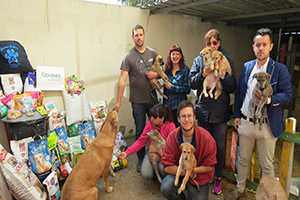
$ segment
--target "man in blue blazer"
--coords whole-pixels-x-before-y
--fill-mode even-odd
[[[286,66],[280,63],[276,62],[270,58],[270,52],[273,48],[272,37],[272,31],[268,28],[262,28],[257,31],[253,39],[253,50],[257,59],[245,63],[238,81],[235,95],[234,110],[234,125],[237,129],[239,134],[239,142],[240,150],[238,158],[238,169],[237,186],[235,190],[228,194],[224,199],[238,199],[245,195],[246,180],[248,176],[251,162],[252,151],[256,140],[262,171],[262,176],[274,176],[274,170],[273,161],[276,143],[278,137],[285,129],[285,124],[283,118],[283,111],[280,104],[288,104],[292,96],[291,81],[291,77]],[[253,123],[253,116],[251,116],[250,122],[246,124],[246,117],[248,114],[248,105],[253,93],[254,87],[257,81],[253,76],[256,73],[262,71],[269,73],[271,77],[270,83],[273,89],[273,95],[269,96],[267,102],[267,116],[260,116],[265,118],[262,126],[262,130],[259,130],[258,125]]]

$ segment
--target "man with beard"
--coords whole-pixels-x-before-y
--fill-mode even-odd
[[[285,129],[285,124],[283,118],[283,111],[280,104],[288,104],[292,96],[291,81],[290,82],[291,77],[286,66],[280,63],[276,62],[270,58],[270,52],[273,48],[272,37],[272,31],[268,28],[262,28],[257,31],[253,39],[253,50],[257,59],[245,63],[242,70],[236,89],[234,107],[234,125],[239,134],[239,148],[237,185],[235,189],[224,198],[230,200],[239,199],[245,195],[246,180],[248,176],[251,163],[252,152],[256,140],[260,162],[262,169],[262,176],[274,176],[274,169],[273,162],[276,143],[277,139]],[[259,116],[265,119],[264,120],[262,126],[262,130],[259,130],[258,125],[253,123],[253,116],[250,116],[250,122],[246,124],[246,116],[248,116],[248,105],[252,97],[253,91],[257,81],[253,76],[256,73],[261,71],[269,73],[271,76],[270,84],[272,85],[273,93],[267,100],[267,112],[266,116]],[[258,99],[260,99],[260,93],[254,91]]]
[[[136,141],[140,136],[145,126],[146,122],[146,113],[149,118],[149,112],[153,105],[158,104],[157,98],[156,91],[152,90],[153,94],[151,96],[151,85],[148,79],[158,78],[158,74],[155,72],[148,71],[155,61],[157,54],[154,50],[144,45],[145,36],[144,29],[141,25],[136,25],[132,30],[132,38],[135,44],[135,45],[125,56],[123,60],[120,68],[121,72],[118,83],[117,102],[114,107],[118,112],[121,105],[121,101],[123,94],[128,75],[129,75],[130,96],[129,100],[132,106],[132,111],[135,122],[136,132]],[[145,147],[143,147],[137,154],[139,160],[137,164],[137,171],[140,172],[141,163],[145,154]]]
[[[209,182],[213,179],[214,171],[214,164],[216,164],[216,145],[215,141],[208,131],[198,126],[194,125],[196,118],[194,106],[190,101],[184,100],[178,105],[177,112],[178,120],[181,126],[172,131],[169,135],[167,139],[165,148],[163,150],[163,155],[161,159],[161,162],[165,170],[168,174],[163,180],[161,184],[161,191],[164,197],[168,199],[186,199],[184,192],[178,195],[177,191],[181,184],[186,173],[185,169],[182,169],[177,187],[174,185],[175,177],[177,171],[182,150],[180,148],[181,143],[189,143],[193,145],[195,149],[194,155],[197,161],[197,167],[195,167],[191,175],[201,188],[198,190],[196,183],[191,179],[187,182],[186,187],[189,199],[196,200],[207,200],[209,193]]]

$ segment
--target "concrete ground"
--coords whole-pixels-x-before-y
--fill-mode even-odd
[[[160,184],[157,179],[151,180],[144,180],[136,170],[137,156],[134,154],[128,157],[127,156],[128,165],[127,167],[116,172],[116,178],[109,177],[109,185],[114,188],[112,193],[107,193],[104,187],[102,178],[100,178],[96,185],[98,189],[99,193],[99,199],[108,200],[117,200],[121,199],[128,200],[137,200],[141,199],[148,200],[160,200],[165,199],[162,195],[160,191]],[[227,179],[223,177],[222,186],[223,192],[219,195],[212,194],[211,189],[212,191],[213,183],[210,184],[210,190],[209,199],[216,200],[224,199],[224,195],[226,195],[231,191],[235,189],[235,184],[228,183]],[[247,191],[247,195],[244,199],[250,200],[255,199],[255,194]],[[134,137],[125,139],[125,140],[130,147],[134,142]]]

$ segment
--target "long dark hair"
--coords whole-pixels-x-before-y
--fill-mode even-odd
[[[154,105],[150,110],[149,114],[151,114],[149,115],[156,119],[157,117],[161,118],[164,117],[164,122],[169,121],[169,122],[173,122],[173,115],[172,110],[170,106],[166,104],[159,104],[161,103]]]
[[[175,44],[173,45],[172,45],[170,49],[169,50],[169,51],[166,62],[166,70],[169,74],[172,71],[173,67],[173,65],[171,59],[171,53],[174,51],[178,51],[182,56],[179,62],[179,67],[181,68],[185,66],[185,62],[181,47],[179,45]]]

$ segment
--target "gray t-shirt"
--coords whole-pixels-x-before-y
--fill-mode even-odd
[[[129,73],[130,95],[129,101],[135,103],[148,103],[153,101],[157,99],[155,90],[152,91],[154,97],[151,96],[151,85],[148,78],[145,73],[148,71],[155,61],[157,54],[153,49],[147,47],[143,53],[138,52],[134,46],[125,56],[122,62],[120,69],[127,71]]]

